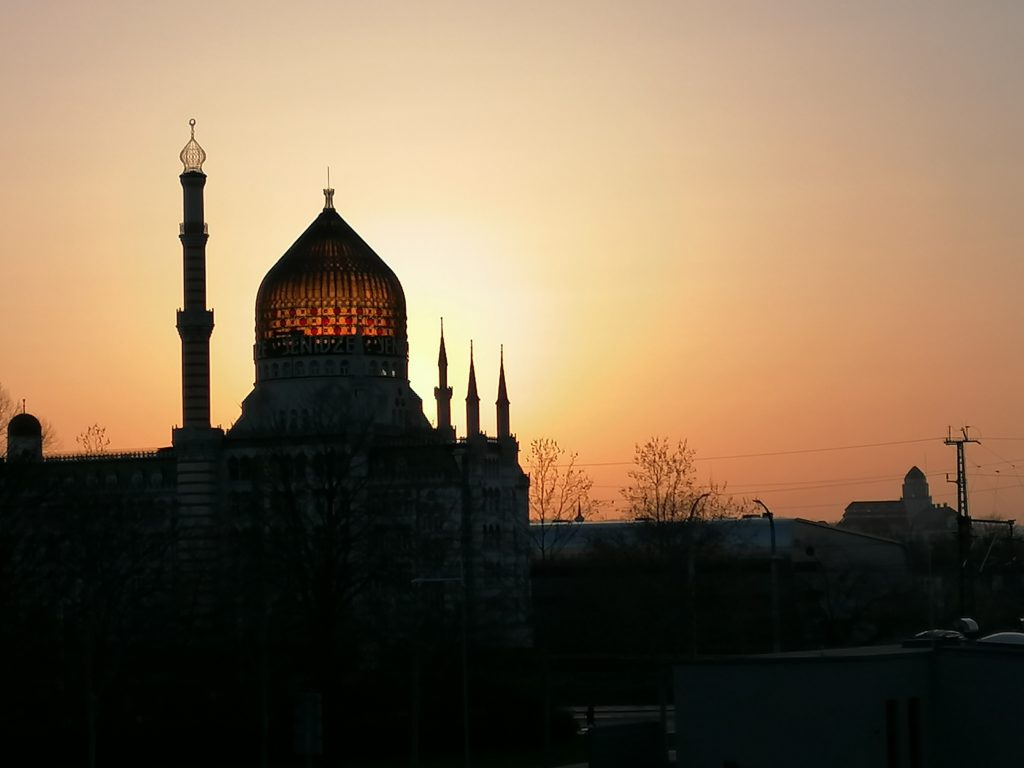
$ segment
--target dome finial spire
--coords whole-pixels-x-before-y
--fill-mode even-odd
[[[327,187],[323,189],[323,191],[325,198],[325,203],[324,210],[334,210],[333,197],[335,191],[330,184],[330,169],[328,165],[327,170]]]
[[[194,172],[202,173],[202,165],[206,158],[206,153],[195,139],[195,128],[196,120],[193,118],[189,120],[190,130],[190,139],[180,153],[179,158],[183,164],[185,173]]]

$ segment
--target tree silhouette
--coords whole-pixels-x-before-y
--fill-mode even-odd
[[[746,503],[726,495],[724,486],[713,483],[702,484],[698,481],[695,464],[696,453],[684,439],[673,444],[666,437],[655,437],[635,446],[634,467],[628,473],[631,483],[621,492],[634,519],[641,523],[638,538],[631,545],[647,563],[646,605],[650,609],[651,645],[662,649],[687,647],[692,656],[698,651],[698,604],[700,600],[699,562],[714,559],[722,542],[721,529],[707,523],[715,519],[734,516],[746,512]]]
[[[124,679],[122,668],[151,633],[161,633],[160,617],[167,617],[160,596],[168,594],[168,567],[174,539],[174,518],[167,504],[148,494],[127,495],[115,486],[101,484],[95,474],[61,473],[63,466],[19,461],[0,467],[0,598],[2,647],[6,653],[17,650],[30,671],[29,696],[55,685],[47,705],[53,707],[51,722],[82,723],[78,729],[85,737],[86,765],[96,765],[103,703]]]
[[[106,434],[106,428],[97,424],[93,424],[75,438],[78,444],[82,453],[88,456],[98,456],[108,452],[110,441]]]
[[[592,481],[585,471],[576,466],[577,453],[567,455],[555,439],[543,437],[532,441],[527,459],[527,471],[530,476],[529,502],[530,522],[534,525],[532,533],[534,546],[542,561],[554,555],[567,544],[577,530],[576,525],[593,515],[595,505],[590,496]]]

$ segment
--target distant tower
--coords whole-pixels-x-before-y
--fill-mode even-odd
[[[467,387],[466,406],[466,438],[476,438],[480,433],[480,421],[479,406],[480,400],[478,394],[475,371],[473,356],[473,346],[471,340],[469,379]]]
[[[213,312],[206,308],[206,265],[205,248],[208,237],[204,214],[203,190],[207,179],[201,167],[207,155],[194,138],[194,118],[190,121],[191,137],[179,155],[185,169],[180,176],[183,193],[184,210],[180,233],[183,250],[183,308],[177,311],[177,327],[182,345],[182,392],[183,428],[210,429],[210,362],[209,341],[214,325]]]
[[[434,390],[437,408],[437,432],[450,440],[454,439],[454,430],[451,423],[451,402],[453,390],[447,383],[447,371],[448,363],[446,353],[443,328],[443,319],[442,317],[439,354],[438,361],[439,381],[438,385]]]
[[[912,515],[932,506],[932,501],[926,476],[917,466],[913,466],[905,476],[902,491],[902,500],[908,513]]]
[[[42,447],[42,425],[36,417],[23,411],[12,418],[7,425],[7,461],[42,461],[43,456]]]
[[[913,466],[905,476],[903,484],[903,500],[923,500],[930,506],[931,500],[927,479],[925,475],[917,466]]]
[[[498,439],[508,438],[511,436],[510,427],[510,413],[509,409],[510,403],[508,398],[503,361],[503,347],[502,345],[498,390],[498,395],[496,403],[497,415],[496,413],[497,433]]]

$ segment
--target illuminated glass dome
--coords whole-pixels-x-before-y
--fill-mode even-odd
[[[324,209],[264,277],[257,294],[255,312],[255,386],[241,404],[241,415],[228,432],[231,436],[267,437],[285,434],[341,434],[355,430],[394,434],[419,433],[432,429],[422,410],[422,401],[408,383],[407,303],[399,279],[377,254],[333,209],[332,190],[326,189]]]
[[[397,276],[359,235],[335,211],[331,199],[333,190],[325,190],[327,201],[323,211],[266,275],[259,288],[256,301],[256,359],[262,359],[297,353],[296,343],[315,353],[330,354],[330,350],[342,351],[342,341],[347,353],[407,356],[406,304],[403,290]]]

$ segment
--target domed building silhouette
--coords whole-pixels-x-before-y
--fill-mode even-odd
[[[324,210],[264,277],[257,294],[255,341],[256,388],[242,404],[242,416],[232,428],[232,434],[265,434],[298,429],[331,428],[321,420],[361,424],[379,431],[403,435],[430,429],[419,398],[409,386],[405,295],[397,276],[333,208],[333,190],[327,189]]]
[[[24,412],[11,417],[7,429],[7,458],[12,461],[38,461],[42,459],[43,428],[38,419],[32,415]]]
[[[334,209],[332,188],[324,190],[324,208],[264,277],[255,301],[254,387],[242,403],[240,418],[225,432],[210,422],[210,341],[215,321],[206,296],[205,152],[196,140],[193,134],[181,154],[184,215],[180,230],[183,253],[183,307],[176,312],[182,352],[182,423],[172,430],[172,446],[149,453],[43,456],[39,420],[21,413],[9,422],[9,456],[0,466],[0,487],[31,466],[47,488],[95,488],[137,504],[155,503],[173,519],[175,591],[186,591],[197,612],[217,613],[235,595],[246,556],[237,543],[259,539],[264,555],[272,539],[281,543],[282,572],[322,570],[334,580],[330,599],[343,602],[357,625],[374,628],[368,643],[397,630],[424,601],[462,615],[472,642],[486,646],[521,646],[529,643],[529,580],[528,479],[518,462],[519,445],[511,432],[503,358],[499,377],[495,436],[482,434],[471,347],[465,435],[457,436],[453,427],[443,325],[439,345],[436,425],[432,425],[408,379],[409,351],[405,294],[397,275]]]
[[[926,475],[917,466],[913,466],[904,476],[901,499],[896,500],[854,501],[848,504],[838,525],[849,530],[891,538],[904,541],[914,538],[945,535],[955,530],[956,512],[946,504],[939,505],[933,504]]]

